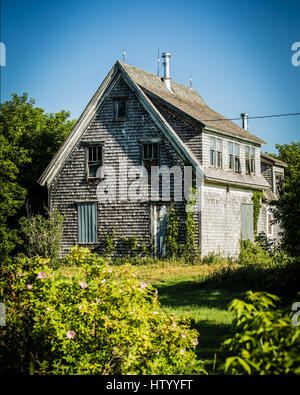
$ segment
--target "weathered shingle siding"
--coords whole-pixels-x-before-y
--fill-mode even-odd
[[[273,179],[272,170],[272,166],[262,162],[261,165],[261,172],[262,174],[268,182],[270,185],[272,191],[273,189]]]
[[[203,256],[205,256],[212,252],[219,253],[223,256],[228,257],[236,257],[239,252],[239,242],[241,238],[241,208],[242,204],[252,204],[252,191],[234,188],[227,191],[226,186],[204,185],[204,191],[202,215],[202,247],[201,251]]]
[[[77,243],[77,210],[76,201],[97,201],[96,189],[99,182],[95,181],[86,181],[85,166],[85,152],[81,141],[88,142],[96,141],[104,143],[105,166],[110,166],[118,172],[119,160],[126,159],[128,167],[141,164],[140,145],[139,139],[160,137],[162,141],[160,145],[160,165],[172,166],[176,164],[183,165],[182,160],[165,139],[133,93],[121,78],[111,92],[84,133],[68,159],[50,187],[49,192],[49,199],[51,208],[57,207],[65,217],[63,236],[61,248],[61,255],[65,254],[71,246]],[[146,240],[147,244],[151,235],[151,220],[150,205],[148,201],[138,202],[128,201],[118,202],[108,203],[98,203],[98,245],[101,246],[106,233],[114,227],[116,228],[116,238],[117,242],[122,237],[136,236],[141,240]],[[114,106],[114,97],[127,96],[129,116],[126,121],[115,121]],[[180,211],[184,214],[184,203],[179,203]],[[117,179],[117,199],[118,197],[118,176]],[[185,219],[181,217],[182,225]],[[117,243],[121,249],[120,242]]]
[[[167,107],[160,104],[156,102],[154,102],[155,105],[166,120],[173,129],[178,135],[185,144],[189,147],[201,164],[202,162],[202,132],[201,128],[196,126],[185,120],[181,117],[177,115],[173,112],[167,109]]]

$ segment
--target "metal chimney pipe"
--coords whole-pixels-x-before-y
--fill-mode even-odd
[[[248,130],[248,114],[244,113],[241,114],[242,120],[242,127],[246,130]]]
[[[171,54],[167,52],[163,52],[165,53],[162,53],[162,57],[164,60],[163,64],[164,68],[164,75],[162,79],[165,84],[165,85],[169,91],[172,91],[171,88],[170,68],[170,62],[169,60],[171,56]]]

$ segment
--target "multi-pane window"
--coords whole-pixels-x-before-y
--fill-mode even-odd
[[[241,171],[240,160],[240,145],[236,143],[234,145],[234,168],[235,172],[239,172]]]
[[[245,146],[245,157],[246,173],[249,174],[253,174],[255,171],[255,151],[254,147]]]
[[[241,171],[240,160],[240,145],[236,143],[228,142],[228,168],[236,172],[240,172]]]
[[[78,243],[97,243],[97,203],[79,203],[77,213],[78,211]]]
[[[233,144],[232,142],[228,142],[228,168],[232,170],[234,170],[234,161],[233,148]]]
[[[216,139],[214,137],[210,137],[210,166],[215,166],[216,158],[215,160],[216,154]]]
[[[216,167],[218,168],[222,168],[222,140],[217,138],[216,141]]]
[[[100,176],[99,171],[97,171],[101,168],[102,164],[102,146],[93,145],[87,147],[87,166],[88,178],[99,178]]]
[[[159,160],[158,161],[159,153],[159,144],[157,143],[144,143],[142,148],[143,150],[143,165],[146,169],[149,175],[151,174],[151,167],[154,166],[158,166]]]
[[[115,101],[115,107],[116,115],[116,119],[123,119],[127,117],[127,100],[125,99],[119,99]]]

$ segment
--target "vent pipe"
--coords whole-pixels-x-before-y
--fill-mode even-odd
[[[170,62],[169,60],[171,56],[171,54],[167,52],[165,52],[162,54],[162,58],[164,59],[163,63],[164,69],[164,75],[162,79],[165,85],[169,91],[172,91],[171,88],[170,68]]]
[[[242,120],[242,127],[246,130],[248,130],[248,114],[244,113],[241,114]]]

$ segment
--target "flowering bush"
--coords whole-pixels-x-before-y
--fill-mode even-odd
[[[81,281],[75,278],[63,278],[47,266],[48,261],[40,258],[31,259],[25,258],[4,270],[1,282],[1,298],[6,304],[6,327],[1,328],[1,373],[26,374],[30,373],[41,374],[180,374],[205,373],[194,352],[198,342],[196,331],[189,329],[188,322],[178,322],[174,316],[168,316],[161,311],[157,293],[151,286],[136,279],[133,269],[129,266],[124,266],[117,269],[113,268],[102,259],[82,249],[75,248],[66,259],[71,263],[81,257],[87,276]]]

